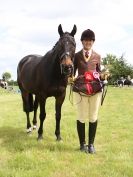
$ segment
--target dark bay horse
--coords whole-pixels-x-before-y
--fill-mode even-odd
[[[124,86],[128,86],[128,87],[132,85],[132,84],[131,80],[127,78],[127,79],[124,80]]]
[[[46,99],[49,97],[54,96],[56,101],[55,106],[56,115],[55,113],[56,122],[56,126],[55,133],[57,140],[61,140],[60,131],[61,109],[63,103],[65,98],[68,77],[72,75],[73,71],[73,61],[75,53],[76,44],[75,41],[74,36],[77,30],[76,25],[75,25],[70,33],[66,32],[63,32],[61,25],[58,25],[58,32],[60,36],[58,41],[55,45],[52,50],[48,51],[44,56],[36,55],[30,55],[26,56],[19,62],[17,70],[17,79],[19,87],[20,88],[23,102],[23,109],[26,114],[27,118],[27,129],[31,128],[29,113],[34,110],[34,115],[33,124],[36,124],[36,113],[39,102],[40,108],[40,126],[38,132],[38,140],[43,138],[43,123],[45,119],[46,115],[45,107]],[[35,95],[35,101],[33,101],[33,95]]]

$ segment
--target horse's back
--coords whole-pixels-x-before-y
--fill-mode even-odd
[[[31,88],[33,83],[35,82],[37,76],[36,73],[38,67],[37,67],[41,61],[42,60],[42,56],[40,55],[28,55],[21,59],[18,65],[17,72],[17,78],[19,86],[21,86]]]
[[[36,64],[39,63],[42,58],[42,56],[40,55],[28,55],[26,56],[20,60],[19,64],[18,65],[18,70],[21,70],[24,65],[26,64],[27,66],[28,63],[34,65],[32,64]]]

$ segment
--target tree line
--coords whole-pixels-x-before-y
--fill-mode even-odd
[[[10,72],[4,72],[2,75],[2,79],[7,82],[9,83],[7,84],[14,86],[12,85],[17,86],[18,85],[16,80],[15,82],[13,79],[11,79],[12,76]]]

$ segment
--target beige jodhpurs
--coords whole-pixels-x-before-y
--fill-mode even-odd
[[[96,121],[98,118],[98,113],[101,102],[101,100],[102,92],[99,92],[92,96],[82,96],[78,93],[74,92],[74,101],[76,105],[77,113],[77,120],[78,120],[83,123],[85,123],[87,121],[92,122],[92,123]]]

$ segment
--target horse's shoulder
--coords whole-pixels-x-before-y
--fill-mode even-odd
[[[34,55],[32,54],[30,55],[28,55],[23,58],[20,60],[20,64],[23,64],[29,62],[39,62],[43,57],[43,56],[35,54]]]

